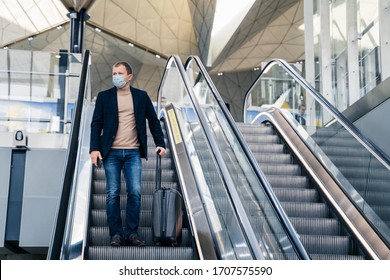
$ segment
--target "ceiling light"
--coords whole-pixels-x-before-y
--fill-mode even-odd
[[[217,72],[219,73],[216,75],[221,76],[223,75],[223,72]]]
[[[60,26],[57,26],[57,30],[59,30],[63,28],[62,25],[58,25]]]
[[[134,44],[130,42],[128,44],[129,46],[134,47]]]
[[[156,54],[156,56],[155,54],[156,58],[160,58],[160,55]]]
[[[101,32],[101,29],[97,28],[95,28],[96,33],[97,32]]]
[[[28,37],[28,41],[30,41],[34,39],[33,37]]]

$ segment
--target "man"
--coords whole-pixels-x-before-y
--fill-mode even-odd
[[[299,113],[295,114],[295,119],[302,125],[306,125],[306,113],[305,115],[306,108],[304,104],[300,104],[298,107]]]
[[[98,94],[91,124],[90,151],[91,162],[97,167],[102,160],[106,175],[107,215],[111,246],[119,246],[123,244],[133,246],[143,246],[144,242],[139,239],[137,231],[138,231],[141,200],[142,158],[147,158],[146,118],[148,122],[156,147],[156,152],[161,156],[166,155],[164,136],[152,102],[146,92],[131,86],[130,82],[133,77],[131,66],[126,62],[118,62],[113,65],[112,74],[113,87]],[[126,182],[127,200],[125,229],[123,233],[120,211],[121,170],[123,172]]]

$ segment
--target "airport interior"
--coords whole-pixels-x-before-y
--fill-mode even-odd
[[[390,50],[390,0],[66,0],[0,0],[0,260],[385,260],[390,259],[390,63],[386,55]],[[182,215],[176,244],[157,244],[153,238],[152,211],[158,171],[153,137],[148,130],[148,159],[142,159],[142,186],[141,209],[138,233],[147,246],[111,246],[106,211],[106,184],[104,168],[92,165],[89,153],[91,122],[98,93],[112,87],[112,67],[118,60],[131,63],[134,75],[131,86],[147,91],[163,129],[167,155],[161,159],[161,187],[177,190],[180,194]],[[123,179],[120,198],[123,224],[125,219],[126,191]]]

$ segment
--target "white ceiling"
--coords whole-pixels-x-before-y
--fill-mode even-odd
[[[303,14],[303,0],[244,0],[240,1],[222,0],[0,0],[0,48],[35,50],[54,52],[70,49],[70,21],[67,15],[71,11],[86,11],[90,18],[86,22],[83,44],[84,49],[92,50],[92,94],[111,86],[111,66],[120,59],[131,62],[135,73],[134,86],[146,89],[152,99],[155,100],[167,57],[174,54],[180,56],[183,61],[190,55],[198,55],[203,61],[211,75],[221,72],[238,73],[250,70],[273,58],[282,58],[289,62],[301,61],[304,55]],[[212,38],[214,22],[225,22],[217,36]],[[234,14],[234,7],[225,15],[227,9],[220,4],[225,5],[239,5],[241,14]],[[157,53],[162,58],[156,58]],[[31,36],[34,40],[27,40]],[[130,47],[129,42],[135,45]],[[240,96],[236,93],[238,101]]]
[[[56,27],[69,21],[67,14],[72,6],[77,12],[86,7],[89,17],[87,25],[100,28],[105,34],[111,34],[125,41],[131,42],[145,50],[167,57],[173,54],[178,54],[183,60],[189,55],[199,55],[211,73],[244,71],[259,66],[263,62],[275,57],[282,58],[290,62],[302,60],[304,55],[303,20],[303,0],[258,0],[246,1],[250,7],[247,13],[239,17],[240,22],[233,24],[233,17],[229,15],[225,20],[226,24],[224,27],[230,31],[220,32],[226,36],[223,40],[212,40],[211,36],[217,4],[216,0],[0,0],[0,47],[10,46],[10,48],[31,45],[25,42],[28,37],[37,35],[49,31],[55,34],[43,36],[45,41],[40,44],[35,42],[37,49],[39,44],[44,49],[49,50],[48,44],[56,50],[69,48],[69,34],[57,37],[58,43],[53,38],[58,31]],[[102,49],[95,51],[100,45],[88,40],[95,36],[85,35],[85,47],[95,48],[94,52],[105,54]],[[241,1],[229,1],[229,5],[242,5]],[[218,0],[223,4],[224,0]],[[208,60],[209,56],[213,58]]]

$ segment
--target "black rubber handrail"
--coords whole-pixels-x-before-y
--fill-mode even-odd
[[[264,174],[261,170],[247,143],[232,117],[216,87],[215,86],[210,77],[199,57],[195,56],[189,56],[186,61],[185,66],[186,70],[193,59],[197,64],[211,90],[229,124],[232,129],[244,152],[246,157],[248,158],[250,164],[259,180],[262,184],[271,202],[274,207],[279,218],[291,241],[294,246],[297,253],[301,258],[306,260],[311,259],[300,241],[295,231],[283,209],[278,200],[274,194],[270,185]]]
[[[84,53],[77,100],[75,105],[74,114],[68,147],[65,165],[65,170],[62,182],[63,182],[56,218],[48,254],[47,259],[52,260],[60,260],[61,249],[63,241],[70,196],[73,179],[75,171],[79,141],[80,126],[82,113],[83,102],[85,98],[87,82],[89,61],[90,59],[90,51],[86,50]]]

